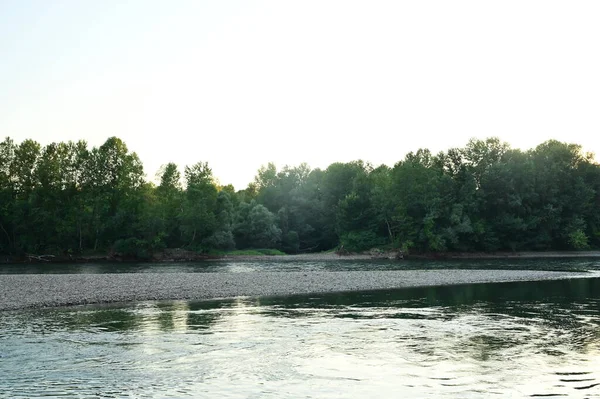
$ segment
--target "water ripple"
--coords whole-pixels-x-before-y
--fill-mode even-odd
[[[62,397],[151,398],[176,397],[272,398],[297,397],[372,397],[375,391],[378,397],[450,397],[469,398],[490,397],[588,397],[600,395],[600,279],[589,279],[585,281],[495,284],[378,292],[200,302],[148,302],[116,307],[79,307],[36,311],[0,313],[0,398]]]

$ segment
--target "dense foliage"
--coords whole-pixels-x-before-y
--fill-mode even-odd
[[[335,163],[324,170],[310,168],[305,164],[280,170],[270,163],[259,170],[254,182],[241,191],[217,184],[208,165],[202,162],[186,167],[182,176],[176,165],[171,163],[161,168],[159,185],[145,181],[141,161],[119,138],[111,137],[101,147],[89,149],[85,142],[52,143],[44,147],[31,139],[15,144],[9,137],[0,143],[0,253],[17,255],[27,253],[83,253],[93,251],[111,251],[125,255],[143,257],[163,248],[185,248],[202,251],[259,248],[275,248],[290,253],[326,250],[340,246],[353,251],[385,246],[420,252],[456,251],[541,250],[600,248],[600,166],[577,145],[548,141],[529,151],[513,149],[496,139],[472,140],[463,148],[455,148],[436,155],[425,149],[409,154],[392,168],[383,165],[375,168],[365,162]]]

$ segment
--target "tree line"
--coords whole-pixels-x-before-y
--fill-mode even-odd
[[[184,168],[183,176],[175,163],[161,167],[157,184],[145,180],[143,166],[136,154],[130,151],[122,140],[112,136],[102,146],[89,148],[85,141],[53,143],[43,147],[32,139],[17,143],[7,137],[0,145],[0,253],[16,255],[31,253],[79,254],[108,251],[142,258],[166,248],[183,248],[204,252],[254,248],[274,248],[290,253],[321,251],[342,247],[350,252],[378,247],[395,248],[414,252],[471,251],[574,250],[600,247],[600,165],[578,145],[550,140],[528,151],[515,149],[496,138],[469,141],[464,148],[453,148],[435,155],[425,148],[409,153],[391,168],[385,165],[376,167],[362,161],[332,164],[325,169],[312,169],[306,164],[278,169],[271,163],[260,168],[253,182],[242,190],[218,184],[208,164],[201,162]]]

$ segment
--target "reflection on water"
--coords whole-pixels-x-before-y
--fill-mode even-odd
[[[175,397],[392,397],[532,397],[541,396],[596,397],[600,395],[600,278],[555,281],[487,284],[372,292],[203,302],[147,302],[118,307],[82,307],[23,312],[0,312],[0,397],[26,398],[43,396],[80,397],[131,397],[152,398]]]
[[[284,261],[280,260],[240,261],[217,261],[170,263],[104,263],[96,264],[92,263],[58,264],[0,264],[0,274],[38,274],[55,273],[94,274],[117,273],[171,273],[175,272],[194,273],[226,272],[235,273],[241,273],[263,271],[336,271],[359,270],[404,270],[427,269],[503,269],[573,271],[600,270],[600,258],[551,258],[549,259],[497,259],[481,260],[473,259],[451,260],[405,260],[401,261],[383,260],[342,260],[308,261],[294,260]]]

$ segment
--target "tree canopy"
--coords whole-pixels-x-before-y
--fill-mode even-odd
[[[85,141],[49,144],[44,147],[32,140],[16,143],[8,137],[0,143],[0,253],[17,255],[27,253],[83,253],[87,251],[113,251],[124,255],[142,257],[165,248],[185,248],[201,251],[255,248],[275,248],[290,253],[327,250],[341,246],[354,252],[381,246],[419,252],[466,251],[575,250],[600,247],[600,165],[578,145],[549,140],[528,151],[515,149],[495,138],[469,141],[464,148],[453,148],[435,155],[426,149],[411,152],[392,167],[382,165],[377,167],[362,161],[332,164],[325,169],[311,169],[308,165],[286,166],[279,170],[272,162],[260,168],[254,181],[242,191],[218,184],[208,164],[201,162],[185,167],[182,174],[175,163],[164,165],[156,176],[158,185],[145,180],[142,162],[121,140],[112,136],[103,145],[89,149]]]

